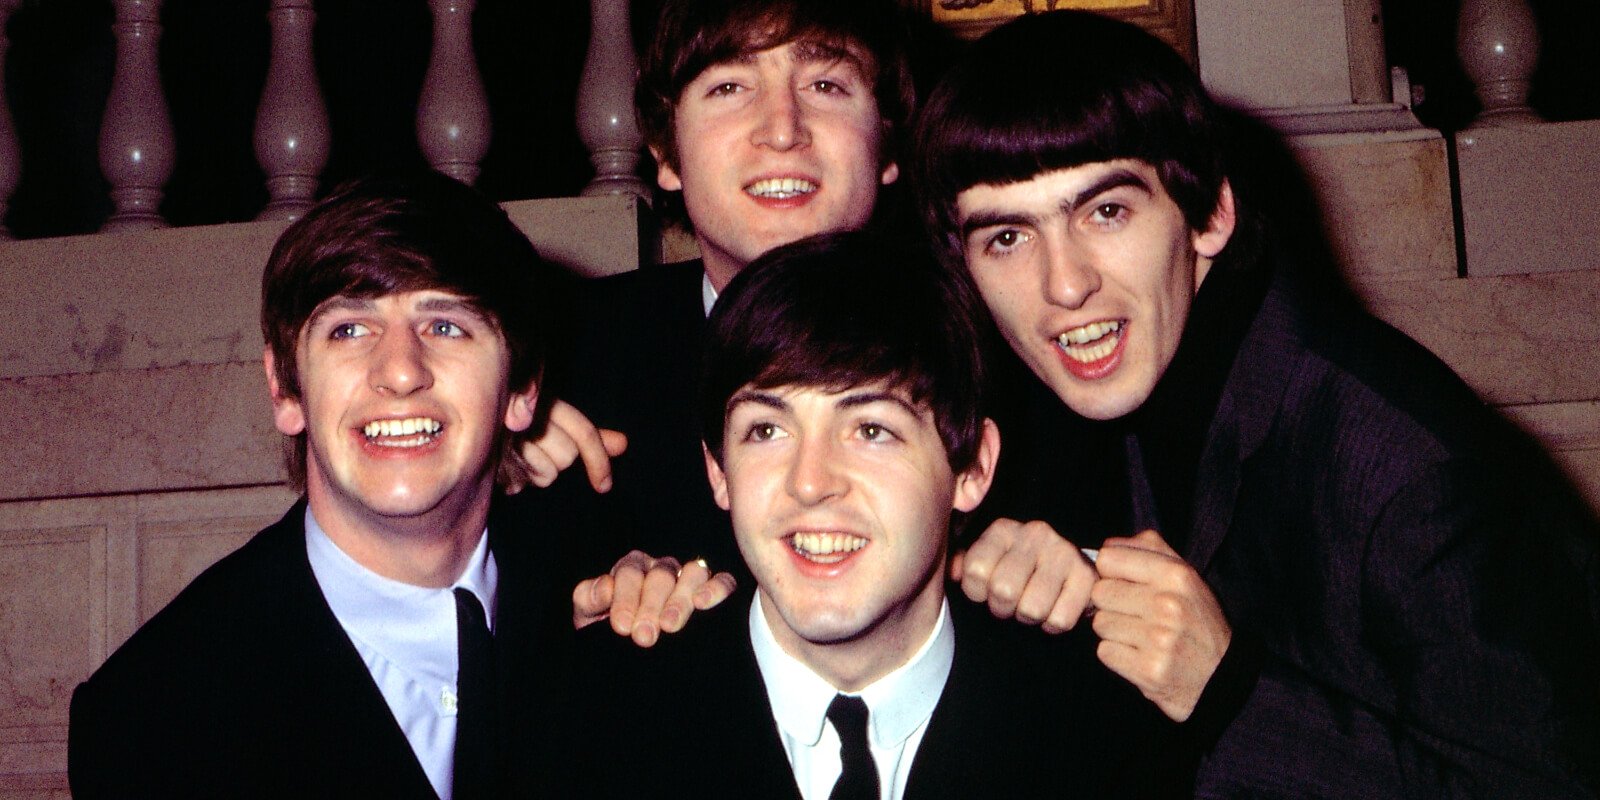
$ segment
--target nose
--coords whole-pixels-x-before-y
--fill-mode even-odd
[[[1075,245],[1063,236],[1047,236],[1046,240],[1045,255],[1048,261],[1044,271],[1044,293],[1050,302],[1071,309],[1079,308],[1101,287],[1100,275],[1092,256],[1085,248]]]
[[[757,106],[758,119],[752,138],[754,144],[782,151],[809,145],[811,140],[806,111],[793,89],[781,89],[773,91],[764,92]]]
[[[807,437],[801,441],[795,450],[788,477],[788,492],[800,504],[808,506],[820,503],[845,493],[847,484],[838,470],[832,442],[825,437]]]
[[[432,383],[432,375],[428,365],[423,342],[417,333],[408,329],[400,328],[389,330],[380,336],[371,353],[369,376],[370,386],[381,395],[404,396],[416,391],[430,387]]]

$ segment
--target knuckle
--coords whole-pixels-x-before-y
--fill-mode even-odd
[[[1152,600],[1152,615],[1156,621],[1167,625],[1176,626],[1181,624],[1186,616],[1186,607],[1181,598],[1171,593],[1159,593]]]
[[[1021,587],[1017,582],[1006,578],[997,578],[991,583],[990,590],[991,596],[1009,604],[1015,604],[1021,595]]]

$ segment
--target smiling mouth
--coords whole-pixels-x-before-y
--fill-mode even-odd
[[[425,417],[413,417],[402,419],[376,420],[368,423],[363,427],[362,432],[368,442],[381,447],[408,448],[420,447],[433,441],[444,427],[440,421]]]
[[[785,177],[759,180],[745,187],[744,191],[751,196],[764,199],[790,199],[814,193],[818,189],[816,184],[804,178]]]
[[[788,537],[789,545],[797,555],[811,562],[821,564],[833,564],[841,562],[866,546],[869,542],[866,538],[846,533],[824,532],[799,532]]]
[[[1067,357],[1081,364],[1092,364],[1108,357],[1114,352],[1119,341],[1125,320],[1105,320],[1091,323],[1071,329],[1059,335],[1056,339],[1057,346]]]

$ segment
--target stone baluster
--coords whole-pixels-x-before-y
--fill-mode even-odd
[[[270,201],[256,219],[293,221],[312,206],[329,150],[329,125],[316,74],[311,34],[315,19],[312,0],[272,0],[268,16],[273,40],[266,82],[258,109],[254,137],[255,154],[265,173]]]
[[[630,29],[628,0],[591,0],[591,33],[577,100],[577,124],[581,140],[589,151],[596,174],[581,194],[592,195],[633,193],[648,200],[651,195],[635,173],[641,145],[632,99],[636,69]]]
[[[472,46],[472,14],[476,0],[428,0],[433,16],[433,44],[418,109],[417,134],[422,152],[434,169],[469,184],[474,183],[480,171],[480,162],[487,150],[491,133],[488,105]]]
[[[21,0],[0,0],[0,240],[7,240],[11,238],[5,219],[11,197],[17,187],[20,177],[20,148],[9,107],[4,81],[6,54],[9,44],[6,34],[7,23],[11,15],[21,4]]]
[[[1483,108],[1471,126],[1525,124],[1541,120],[1527,104],[1532,75],[1537,64],[1540,43],[1535,18],[1526,0],[1462,0],[1458,21],[1457,38],[1458,55],[1468,78],[1473,82]]]
[[[99,138],[100,166],[111,187],[114,211],[101,230],[110,232],[165,227],[159,211],[164,186],[171,174],[174,158],[173,134],[158,69],[159,16],[161,0],[114,0],[117,55],[112,84]]]

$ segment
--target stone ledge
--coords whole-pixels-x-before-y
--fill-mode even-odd
[[[1354,287],[1372,311],[1433,351],[1454,369],[1486,400],[1496,405],[1576,402],[1600,399],[1600,313],[1600,270],[1431,281],[1383,281],[1359,283]]]

